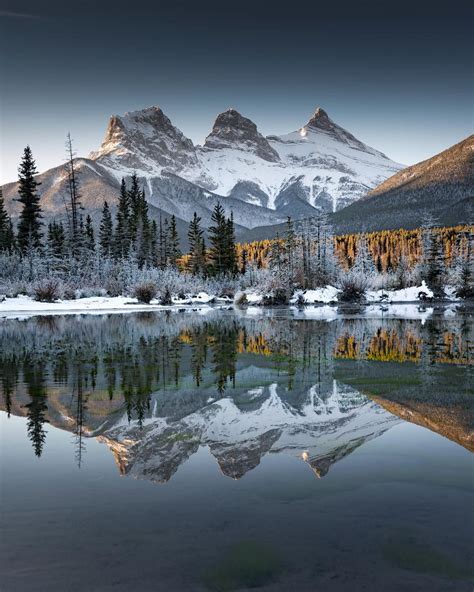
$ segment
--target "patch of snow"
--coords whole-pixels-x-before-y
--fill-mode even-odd
[[[414,286],[397,290],[387,290],[367,291],[366,298],[367,302],[378,302],[382,301],[395,303],[400,302],[415,302],[420,300],[420,296],[424,295],[424,298],[429,299],[433,298],[434,294],[427,286],[423,279],[421,286]]]
[[[324,287],[312,290],[297,291],[290,300],[291,305],[298,303],[301,298],[305,304],[326,303],[336,302],[340,290],[332,286],[328,285]]]

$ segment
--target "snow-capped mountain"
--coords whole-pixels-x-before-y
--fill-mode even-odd
[[[381,153],[367,146],[332,121],[324,110],[318,108],[306,125],[299,130],[285,135],[264,137],[253,122],[232,108],[218,115],[211,132],[202,146],[196,146],[173,125],[159,107],[151,107],[146,109],[111,118],[101,149],[89,155],[91,159],[117,172],[119,176],[130,175],[135,169],[140,176],[148,178],[172,173],[220,196],[232,197],[248,203],[273,210],[305,214],[315,207],[328,211],[335,211],[359,198],[402,167]]]
[[[228,216],[232,210],[237,233],[260,226],[268,226],[284,222],[289,214],[295,219],[314,215],[316,209],[335,211],[355,201],[402,167],[379,152],[365,145],[332,121],[322,109],[318,109],[304,127],[287,135],[263,137],[253,122],[232,108],[218,115],[211,131],[202,146],[197,146],[176,127],[158,106],[111,117],[101,147],[86,158],[77,159],[83,204],[95,220],[99,218],[104,199],[113,207],[117,199],[120,181],[136,172],[142,183],[154,218],[160,212],[176,216],[184,229],[195,211],[201,216],[204,225],[208,226],[213,208],[220,200]],[[64,201],[67,197],[67,182],[65,164],[40,174],[42,205],[46,218],[64,215]],[[18,212],[18,183],[9,183],[2,188],[8,209],[15,216]]]

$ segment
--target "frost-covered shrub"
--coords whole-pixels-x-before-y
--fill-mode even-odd
[[[350,270],[341,276],[338,283],[338,287],[341,291],[337,299],[342,302],[360,302],[364,300],[366,292],[368,288],[368,280],[363,274]]]
[[[112,297],[116,297],[120,296],[123,292],[124,287],[121,279],[115,277],[107,280],[105,284],[105,289],[108,295]]]
[[[172,303],[172,295],[170,290],[169,287],[165,287],[161,292],[160,299],[160,304],[163,305],[171,305]]]
[[[285,288],[279,287],[271,292],[263,296],[263,303],[266,305],[285,305],[289,303],[289,296],[288,292]]]
[[[81,288],[75,290],[75,297],[76,299],[96,297],[104,297],[108,294],[104,288],[89,286],[85,287]]]
[[[249,303],[248,302],[247,296],[245,292],[239,291],[235,294],[234,300],[234,304],[237,306],[244,306]]]
[[[150,282],[140,284],[136,285],[133,290],[133,296],[141,303],[150,304],[151,300],[155,298],[158,292],[157,287],[154,283]]]
[[[59,299],[60,293],[60,289],[59,282],[54,279],[46,279],[36,284],[33,289],[34,295],[34,300],[41,302],[46,302],[50,303],[55,301]]]

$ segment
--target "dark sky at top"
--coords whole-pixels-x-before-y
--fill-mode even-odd
[[[99,146],[109,115],[159,104],[174,124],[197,143],[202,143],[218,113],[232,106],[255,121],[263,134],[287,133],[305,124],[317,105],[322,106],[337,123],[399,162],[410,164],[428,157],[473,133],[472,41],[473,17],[470,1],[346,1],[174,0],[82,1],[0,0],[1,102],[1,181],[13,180],[23,146],[30,143],[41,171],[62,161],[65,134],[70,130],[80,156]]]

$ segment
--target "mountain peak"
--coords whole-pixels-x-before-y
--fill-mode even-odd
[[[230,108],[218,115],[215,121],[211,132],[207,137],[204,144],[204,148],[213,149],[231,148],[248,152],[252,152],[261,158],[270,162],[275,162],[279,160],[278,154],[270,145],[265,137],[259,133],[255,123],[242,115],[235,108]]]
[[[336,129],[342,129],[330,119],[326,111],[320,107],[317,107],[314,113],[306,125],[307,128],[320,129],[320,130],[330,132]]]
[[[112,168],[127,169],[148,172],[158,172],[158,169],[169,167],[177,168],[195,164],[196,159],[194,146],[191,140],[185,137],[179,129],[174,126],[159,106],[151,106],[144,109],[128,112],[123,115],[114,115],[110,117],[104,139],[100,148],[97,152],[91,153],[90,158]]]
[[[312,120],[325,119],[329,119],[327,112],[321,107],[318,106],[315,111],[310,121]]]

